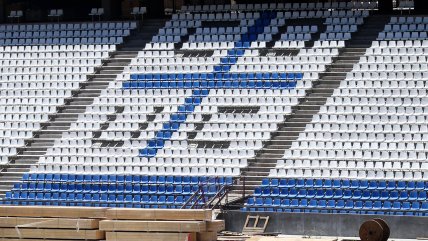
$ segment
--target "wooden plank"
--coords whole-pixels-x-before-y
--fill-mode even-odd
[[[99,225],[99,220],[95,219],[78,219],[56,218],[37,218],[15,217],[0,217],[0,227],[15,227],[17,226],[21,228],[44,228],[75,229],[78,227],[80,229],[97,229]]]
[[[78,207],[59,207],[37,206],[0,206],[0,216],[7,217],[48,217],[71,218],[105,218],[105,213],[108,208],[100,208]]]
[[[50,240],[42,239],[27,239],[11,238],[4,238],[0,237],[0,241],[75,241],[77,240],[65,239],[48,239]]]
[[[193,233],[158,233],[154,232],[152,233],[130,232],[106,232],[106,241],[196,241],[196,235]]]
[[[160,209],[135,209],[117,208],[112,209],[108,209],[106,212],[106,219],[117,220],[167,220],[174,221],[183,220],[208,221],[212,221],[212,210],[194,210]]]
[[[206,227],[206,231],[209,232],[219,232],[225,230],[225,224],[224,220],[214,220],[212,221],[207,221]]]
[[[82,239],[95,240],[104,239],[105,235],[105,231],[95,230],[87,230],[55,229],[33,229],[23,228],[19,229],[11,228],[0,228],[0,237],[9,238],[30,238],[37,239],[35,238],[48,239],[70,239],[77,240]]]
[[[246,240],[249,241],[337,241],[338,239],[334,237],[328,238],[329,237],[321,238],[316,238],[298,237],[273,237],[257,236],[253,236]]]
[[[109,231],[139,231],[154,232],[152,231],[161,232],[202,232],[206,230],[206,222],[202,221],[139,221],[119,220],[105,220],[100,222],[100,230]]]
[[[217,232],[203,232],[201,233],[197,233],[197,241],[217,241]]]

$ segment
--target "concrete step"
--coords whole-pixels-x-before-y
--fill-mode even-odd
[[[99,93],[89,92],[90,91],[86,92],[82,92],[78,94],[79,99],[81,97],[86,98],[90,97],[94,98],[99,96],[101,91],[99,90],[96,91]]]
[[[327,74],[329,73],[323,73],[325,74],[321,74],[320,79],[317,81],[325,81],[323,80],[332,81],[340,81],[345,80],[343,79],[347,76],[346,75],[342,75],[336,76],[338,75],[332,75],[334,76]]]
[[[309,110],[313,111],[313,114],[317,114],[320,108],[320,105],[316,103],[320,103],[319,102],[315,102],[309,103],[311,102],[306,102],[303,104],[299,105],[298,109],[301,110],[306,110],[310,111]]]
[[[332,89],[333,90],[339,86],[340,86],[340,83],[334,84],[326,84],[322,82],[315,86],[317,87],[313,88],[316,90],[326,90],[325,93],[330,93]]]
[[[264,162],[260,159],[255,162],[249,164],[253,167],[260,167],[269,168],[271,169],[276,167],[277,161],[278,160],[273,160],[268,162]]]
[[[71,106],[73,107],[71,108],[72,107],[64,109],[60,112],[63,113],[78,114],[83,113],[86,111],[86,105],[81,107],[84,107],[85,107],[85,109],[77,108],[81,106]]]
[[[115,74],[107,74],[97,73],[95,74],[90,75],[87,77],[94,78],[107,78],[114,79],[118,76]]]
[[[58,133],[60,134],[40,134],[38,135],[38,139],[47,139],[51,140],[54,139],[61,138],[62,134],[63,133]]]
[[[318,111],[319,105],[307,105],[302,103],[296,107],[296,111],[293,113],[293,117],[304,118],[302,117],[297,117],[300,116],[313,116],[313,115],[318,113]],[[297,115],[299,116],[296,116]]]
[[[108,84],[107,84],[101,83],[103,84],[99,84],[95,85],[96,84],[85,86],[84,88],[88,90],[102,90],[107,88],[108,86]]]
[[[77,118],[78,116],[78,114],[66,113],[57,113],[54,118]]]
[[[327,99],[327,97],[322,97],[314,96],[310,93],[307,97],[306,100],[302,102],[302,103],[306,103],[304,102],[306,101],[309,102],[325,102]]]
[[[8,184],[2,184],[4,183],[0,184],[0,190],[4,190],[9,191],[13,186],[14,185]]]
[[[71,127],[69,126],[48,126],[44,129],[49,130],[63,130],[61,131],[66,130],[67,130]]]
[[[258,158],[262,159],[265,158],[275,159],[279,160],[277,159],[282,159],[284,154],[283,150],[282,152],[278,152],[278,150],[275,150],[275,152],[269,152],[263,153],[258,156]]]
[[[333,93],[334,89],[329,86],[328,86],[324,88],[317,88],[312,90],[312,94],[324,94],[324,96],[329,96],[329,94],[331,95]]]
[[[344,78],[340,77],[331,78],[331,76],[323,76],[322,78],[317,81],[317,85],[320,84],[324,84],[339,85],[340,83],[343,79]]]
[[[248,178],[250,176],[259,177],[258,180],[261,180],[263,178],[268,176],[269,174],[270,169],[266,169],[268,168],[264,169],[261,170],[259,169],[254,170],[248,169],[248,171],[246,171],[246,178]],[[255,179],[257,180],[258,179],[254,178]]]
[[[88,101],[74,100],[67,105],[69,106],[87,106],[92,104],[93,102],[93,100]]]
[[[127,62],[122,60],[123,61],[117,62],[109,62],[104,64],[101,69],[103,71],[119,71],[120,74],[123,70],[126,65],[127,67]]]
[[[5,171],[7,172],[1,172],[0,175],[0,183],[3,183],[3,180],[8,180],[12,181],[16,180],[20,180],[22,176],[22,172],[9,172]]]
[[[30,156],[41,156],[45,154],[46,152],[46,150],[40,151],[36,151],[32,149],[26,148],[25,151],[22,151],[22,154],[19,155]]]
[[[289,127],[304,127],[306,126],[306,122],[300,122],[286,121],[284,124],[284,126]]]
[[[44,150],[44,152],[48,149],[44,147],[36,147],[28,146],[26,147],[25,148],[26,151],[43,152]]]
[[[33,164],[37,164],[35,163],[10,163],[7,165],[11,168],[29,169],[30,169]]]
[[[14,160],[14,164],[28,165],[32,165],[37,164],[39,158],[35,159],[35,157],[32,158],[34,159],[26,158],[19,157],[19,159]]]
[[[311,110],[311,114],[306,114],[306,112],[301,113],[301,112],[298,113],[294,113],[293,116],[294,118],[303,119],[311,119],[312,121],[312,117],[313,115],[318,113],[318,111],[315,111]]]
[[[107,68],[103,68],[97,72],[100,74],[107,75],[117,75],[122,73],[123,71],[123,67],[105,67]]]
[[[334,72],[347,73],[352,70],[352,67],[340,68],[342,67],[330,67],[329,70],[330,71]]]
[[[70,125],[70,123],[64,123],[56,122],[54,121],[55,117],[58,117],[56,116],[52,116],[51,119],[51,121],[47,123],[47,126],[56,126],[69,127]]]
[[[128,65],[128,62],[129,61],[118,58],[120,59],[114,58],[118,55],[122,53],[123,54],[129,54],[129,52],[124,52],[118,51],[109,58],[111,59],[106,60],[104,63],[103,67],[108,67],[112,66],[123,67]],[[131,52],[131,54],[136,55],[139,53],[137,52]]]
[[[250,165],[256,165],[254,166],[261,165],[270,165],[268,166],[276,165],[277,161],[278,160],[266,160],[261,157],[256,157],[256,158],[249,160],[248,163]]]
[[[6,171],[6,172],[21,173],[28,172],[30,168],[28,165],[25,165],[29,167],[20,167],[15,165],[11,165],[11,167],[9,167]]]
[[[50,141],[43,141],[43,142],[38,140],[37,141],[29,144],[28,146],[31,147],[39,147],[43,148],[45,147],[49,147],[53,146],[54,142],[55,141],[48,142]]]

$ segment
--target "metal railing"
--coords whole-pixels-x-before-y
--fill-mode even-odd
[[[234,179],[233,179],[232,183],[226,183],[222,185],[217,184],[218,177],[214,177],[209,179],[204,182],[198,184],[198,188],[186,202],[182,205],[181,209],[212,209],[221,208],[222,206],[221,204],[224,199],[228,205],[229,195],[232,190],[232,187],[237,187],[242,186],[241,190],[242,194],[242,199],[246,199],[246,177],[243,172],[242,175]],[[214,195],[207,194],[204,190],[209,190],[208,188],[213,185],[216,185],[220,187]]]

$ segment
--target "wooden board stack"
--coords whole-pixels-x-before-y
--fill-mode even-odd
[[[105,238],[105,232],[99,229],[99,221],[105,217],[106,208],[87,208],[65,207],[21,206],[17,207],[9,206],[0,206],[0,241],[39,241],[49,239],[50,241],[87,240],[101,240]]]
[[[224,230],[224,221],[212,220],[212,210],[184,210],[162,209],[139,209],[68,207],[26,206],[0,206],[0,241],[40,241],[44,240],[55,241],[71,241],[84,240],[93,241],[97,240],[120,241],[216,241],[218,232]]]
[[[159,209],[123,209],[118,208],[114,209],[110,209],[106,211],[106,220],[100,222],[100,230],[106,231],[106,241],[139,241],[143,240],[158,241],[217,241],[217,232],[224,230],[224,221],[212,220],[212,210],[181,210]]]

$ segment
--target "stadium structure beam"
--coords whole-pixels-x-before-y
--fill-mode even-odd
[[[414,0],[414,4],[415,12],[421,14],[427,14],[428,12],[428,1],[424,0]]]
[[[380,14],[381,13],[391,13],[393,10],[393,1],[391,0],[379,0],[378,5]]]

